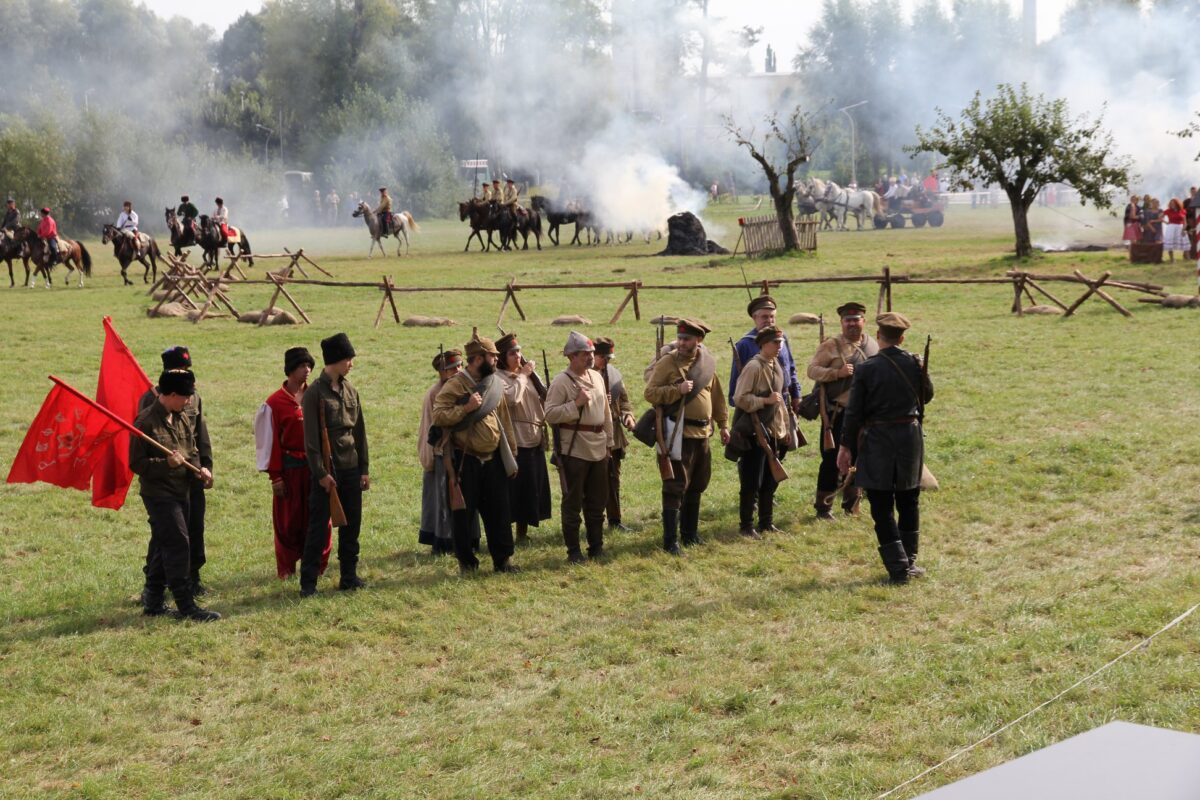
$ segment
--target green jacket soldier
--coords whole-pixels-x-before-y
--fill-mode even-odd
[[[354,591],[367,586],[357,575],[362,511],[362,494],[370,488],[368,443],[359,395],[347,378],[354,365],[356,352],[345,333],[339,333],[321,341],[324,366],[319,376],[304,393],[302,400],[305,454],[311,475],[309,522],[300,569],[300,593],[303,598],[315,595],[331,517],[331,494],[336,490],[347,521],[338,527],[339,591]],[[327,433],[332,473],[326,466],[323,451],[323,439]]]
[[[879,544],[880,555],[893,583],[903,583],[924,571],[915,565],[919,542],[919,499],[923,460],[922,422],[925,404],[933,399],[933,388],[918,359],[900,348],[911,322],[901,313],[888,312],[877,317],[879,353],[856,368],[846,409],[837,464],[844,474],[852,464],[852,444],[857,443],[855,483],[866,491]]]
[[[708,440],[717,426],[722,444],[728,444],[729,436],[726,402],[716,370],[716,359],[702,343],[710,328],[698,319],[679,319],[677,329],[676,349],[656,361],[644,391],[644,399],[661,409],[663,436],[672,463],[673,477],[662,482],[663,549],[674,555],[680,554],[677,530],[685,545],[703,544],[698,532],[701,497],[709,482],[711,474],[711,453]],[[680,434],[670,435],[677,421],[681,423]],[[679,414],[681,400],[683,413]]]
[[[195,605],[191,580],[188,511],[193,482],[212,486],[212,473],[206,468],[202,468],[193,428],[183,414],[194,393],[194,375],[187,369],[167,369],[160,375],[154,400],[139,413],[134,423],[136,428],[170,451],[169,456],[137,436],[130,437],[129,458],[131,470],[139,476],[139,492],[148,515],[151,532],[145,571],[146,585],[143,594],[143,612],[150,617],[169,613],[164,601],[165,589],[171,588],[180,617],[200,621],[220,620],[220,615]],[[199,471],[199,477],[185,466],[185,462]]]
[[[633,429],[635,422],[632,405],[621,372],[613,363],[616,358],[614,341],[607,337],[597,337],[594,341],[594,369],[601,374],[604,381],[613,430],[613,447],[608,469],[609,483],[606,511],[609,529],[628,532],[628,527],[623,524],[620,501],[620,482],[621,466],[628,444],[626,432]]]
[[[827,414],[829,420],[833,445],[830,449],[822,449],[814,506],[817,518],[826,521],[833,519],[832,506],[838,488],[837,445],[841,437],[845,409],[849,399],[851,382],[856,369],[880,351],[877,342],[864,334],[866,307],[856,302],[848,302],[836,309],[840,319],[841,333],[821,343],[808,366],[807,374],[825,394]],[[848,514],[855,513],[860,499],[860,487],[852,483],[843,489],[842,509]],[[853,461],[855,443],[851,442],[851,453]],[[826,439],[822,430],[822,443]]]

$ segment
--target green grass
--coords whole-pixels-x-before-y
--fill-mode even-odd
[[[90,508],[86,494],[41,485],[0,487],[0,797],[94,798],[871,798],[1036,705],[1121,652],[1197,601],[1200,468],[1195,310],[1170,311],[1128,300],[1132,321],[1092,299],[1071,319],[1011,316],[1008,287],[897,286],[896,307],[912,318],[914,347],[932,333],[936,401],[929,406],[927,457],[944,490],[922,499],[924,581],[899,589],[884,586],[868,518],[816,525],[811,510],[817,459],[812,447],[785,462],[792,476],[779,491],[781,535],[748,543],[736,534],[736,470],[718,459],[701,526],[710,544],[676,561],[658,551],[658,478],[650,452],[636,445],[625,465],[625,518],[641,530],[609,538],[609,562],[570,569],[553,520],[517,556],[523,575],[459,579],[453,560],[434,560],[415,543],[421,493],[414,432],[437,345],[462,345],[474,325],[493,333],[500,294],[403,295],[400,312],[452,316],[454,329],[372,328],[379,292],[295,286],[313,326],[258,328],[225,320],[147,320],[142,289],[121,287],[111,255],[96,243],[97,276],[86,289],[0,289],[0,469],[6,471],[54,373],[90,392],[97,370],[106,313],[153,377],[161,349],[182,342],[191,348],[214,442],[217,481],[208,509],[210,606],[227,618],[208,627],[142,618],[135,602],[148,527],[136,496],[118,514]],[[749,278],[893,272],[953,276],[999,275],[1010,266],[1011,226],[1004,211],[952,209],[945,228],[822,235],[818,255],[759,261],[649,257],[661,244],[464,256],[459,222],[428,221],[409,258],[366,261],[363,231],[251,232],[259,251],[300,246],[343,281],[394,276],[399,285],[465,285],[641,279],[648,283],[729,282]],[[365,592],[298,601],[296,584],[274,578],[267,479],[254,471],[252,414],[281,379],[282,351],[346,329],[360,354],[352,377],[362,394],[374,460],[362,535]],[[1194,619],[1004,735],[896,796],[907,798],[1116,718],[1200,732],[1198,622]],[[637,398],[654,331],[628,311],[616,327],[605,324],[622,297],[619,289],[522,293],[527,323],[507,312],[529,355],[546,348],[556,372],[566,331],[547,324],[558,313],[580,313],[598,323],[585,330],[614,337],[631,392]],[[716,329],[709,342],[728,369],[726,337],[747,330],[744,291],[644,292],[641,314],[699,314]],[[1119,252],[1036,258],[1037,272],[1105,271],[1192,292],[1194,265],[1131,266]],[[782,312],[826,312],[848,299],[874,301],[874,285],[819,285],[781,288]],[[1065,238],[1115,239],[1117,222],[1068,208],[1095,232],[1045,210],[1034,213],[1035,237],[1066,225]],[[262,308],[268,288],[244,285],[231,293],[240,309]],[[803,361],[817,342],[812,326],[790,329]],[[738,209],[721,209],[722,242],[734,244]]]

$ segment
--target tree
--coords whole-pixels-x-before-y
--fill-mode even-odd
[[[764,172],[775,207],[784,243],[784,250],[799,250],[799,244],[795,228],[793,205],[796,191],[795,172],[810,160],[812,152],[811,135],[812,121],[797,105],[786,121],[781,123],[776,112],[768,115],[764,119],[767,129],[762,138],[757,138],[755,128],[743,131],[728,114],[723,117],[724,126],[730,137],[738,145],[745,148]]]
[[[952,173],[951,187],[971,190],[977,183],[998,185],[1009,198],[1014,224],[1017,256],[1023,258],[1032,254],[1027,214],[1041,188],[1052,183],[1067,184],[1079,192],[1082,204],[1089,201],[1102,209],[1111,206],[1110,194],[1115,188],[1129,189],[1132,161],[1126,157],[1113,155],[1113,137],[1102,126],[1103,113],[1093,120],[1085,115],[1071,120],[1065,99],[1047,100],[1043,95],[1031,96],[1025,83],[1018,89],[1008,84],[1000,84],[996,95],[985,102],[978,91],[956,121],[939,109],[937,123],[927,131],[916,127],[917,144],[904,148],[912,155],[928,152],[942,156],[942,166]]]

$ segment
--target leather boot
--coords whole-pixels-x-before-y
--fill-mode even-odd
[[[345,561],[340,563],[340,579],[338,587],[338,591],[356,591],[364,588],[368,585],[357,576],[357,561]]]
[[[918,578],[923,577],[926,573],[925,569],[916,565],[919,543],[919,531],[906,532],[901,531],[900,536],[909,561],[908,573],[910,577]]]
[[[774,493],[763,492],[758,495],[758,530],[760,534],[775,533],[782,533],[781,529],[774,526],[773,522],[774,500]]]
[[[194,601],[189,584],[183,584],[177,587],[171,586],[172,593],[175,599],[179,618],[199,622],[207,622],[221,620],[221,614],[201,608]]]
[[[677,529],[680,512],[676,509],[662,509],[663,536],[663,549],[668,553],[675,556],[682,555],[677,535]]]
[[[698,535],[698,527],[700,508],[700,502],[698,498],[693,501],[685,499],[684,504],[680,512],[680,532],[682,540],[684,546],[703,545],[705,541]]]
[[[171,610],[165,601],[165,586],[153,587],[147,584],[143,592],[142,597],[143,615],[148,616],[161,616],[170,614]]]
[[[201,597],[208,594],[208,589],[201,582],[199,569],[191,570],[190,582],[191,586],[191,590],[193,597]]]
[[[903,544],[899,539],[878,548],[884,565],[889,575],[889,582],[893,584],[903,584],[909,581],[909,562]]]
[[[833,502],[836,492],[828,491],[817,490],[814,505],[816,513],[816,519],[824,521],[834,521],[832,511]]]
[[[742,492],[739,496],[739,533],[744,537],[757,539],[761,538],[753,525],[753,519],[756,497],[754,493],[750,492]]]

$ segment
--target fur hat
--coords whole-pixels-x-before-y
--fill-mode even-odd
[[[192,369],[192,362],[188,348],[185,346],[174,346],[162,352],[161,357],[164,370],[180,369],[184,369],[188,370]]]
[[[307,364],[311,369],[315,369],[315,360],[309,351],[304,347],[293,347],[285,351],[284,358],[284,374],[289,375],[300,366]]]
[[[355,357],[356,353],[348,337],[345,333],[340,332],[330,337],[320,341],[325,366]]]
[[[159,395],[168,395],[191,396],[195,394],[195,376],[189,369],[165,369],[160,375],[157,387]]]

